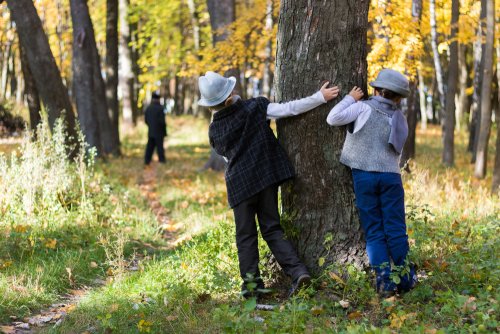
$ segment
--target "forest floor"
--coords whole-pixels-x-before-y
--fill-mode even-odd
[[[33,149],[26,149],[14,168],[0,162],[0,181],[4,184],[9,176],[16,175],[20,180],[0,188],[0,325],[0,332],[9,333],[29,332],[21,327],[28,323],[31,332],[66,333],[203,333],[224,332],[303,333],[480,332],[499,332],[498,314],[500,201],[489,193],[491,176],[482,181],[473,179],[469,156],[465,150],[465,133],[457,135],[457,165],[454,169],[440,166],[441,144],[440,130],[433,126],[417,135],[417,156],[411,165],[412,173],[404,175],[409,235],[412,246],[412,258],[420,267],[423,280],[411,293],[381,301],[375,293],[367,274],[353,267],[328,267],[312,286],[290,300],[284,300],[280,283],[268,302],[277,306],[271,311],[255,310],[255,300],[243,301],[239,295],[239,280],[232,213],[227,204],[223,173],[200,170],[209,154],[206,121],[189,117],[170,118],[166,165],[155,164],[145,170],[142,158],[146,132],[143,124],[123,141],[123,156],[85,168],[80,164],[59,166],[54,158],[42,166],[29,157],[35,156]],[[8,153],[19,149],[18,143],[1,143],[0,150]],[[22,173],[42,174],[39,188]],[[49,195],[48,188],[67,182],[67,187],[58,189],[55,196]],[[267,261],[268,247],[260,240],[262,263]],[[277,277],[272,272],[264,271],[265,282],[271,282]],[[57,168],[46,171],[47,164],[55,164]],[[22,192],[7,191],[22,188]]]

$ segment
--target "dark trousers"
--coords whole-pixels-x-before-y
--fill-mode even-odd
[[[165,156],[163,144],[163,137],[149,137],[148,140],[146,148],[145,157],[145,163],[146,165],[150,164],[155,148],[156,148],[159,160],[162,163],[166,161]]]
[[[285,240],[283,230],[280,224],[280,218],[278,210],[278,200],[277,198],[278,186],[271,186],[233,208],[235,217],[236,229],[236,241],[238,252],[240,274],[245,282],[248,274],[260,279],[260,272],[258,266],[259,262],[258,237],[255,216],[257,216],[260,229],[263,238],[266,242],[284,272],[294,280],[304,273],[308,273],[308,270],[298,257],[296,252],[290,241]]]
[[[390,277],[391,273],[391,258],[394,265],[403,266],[407,257],[409,249],[408,238],[406,231],[404,197],[404,191],[400,174],[390,173],[370,172],[354,169],[352,171],[357,206],[359,211],[361,223],[365,234],[366,247],[370,263],[377,275],[377,285],[384,290],[392,290],[395,286]],[[410,276],[404,275],[401,279],[401,284],[405,286],[410,284]]]

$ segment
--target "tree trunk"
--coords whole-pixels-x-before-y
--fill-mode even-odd
[[[95,148],[98,154],[103,154],[102,150],[101,133],[97,119],[96,100],[95,96],[94,65],[94,58],[91,39],[94,38],[93,31],[89,27],[89,22],[88,9],[85,0],[70,0],[71,12],[73,27],[73,90],[76,102],[80,124],[86,142],[90,148]]]
[[[424,132],[427,128],[427,124],[428,120],[427,113],[426,96],[425,91],[425,85],[421,67],[418,70],[419,93],[420,112],[421,116],[421,128]]]
[[[24,78],[25,86],[25,95],[27,100],[29,112],[30,120],[30,128],[33,132],[35,136],[37,127],[41,122],[41,116],[40,114],[41,108],[39,96],[34,79],[31,72],[24,47],[20,45],[20,52],[21,66]]]
[[[479,131],[481,115],[481,85],[483,73],[483,63],[484,49],[485,45],[482,41],[483,37],[483,22],[485,22],[486,8],[486,4],[484,0],[481,0],[481,11],[479,25],[477,32],[477,38],[473,46],[474,48],[474,79],[473,84],[474,88],[474,92],[472,97],[470,133],[468,150],[472,153],[471,162],[475,164],[477,152],[477,146],[479,135]]]
[[[437,22],[436,24],[436,0],[430,0],[430,14],[431,36],[431,44],[433,52],[433,56],[435,69],[437,84],[437,91],[439,96],[440,112],[440,116],[444,113],[445,109],[445,96],[443,78],[443,72],[440,60],[438,49]],[[440,117],[442,121],[443,117]]]
[[[478,178],[484,178],[486,174],[488,149],[488,145],[490,134],[491,125],[492,107],[491,98],[493,74],[493,55],[495,28],[495,0],[482,0],[486,2],[486,39],[484,51],[482,70],[483,70],[481,88],[481,112],[480,123],[475,166],[474,172],[474,176]]]
[[[273,44],[271,38],[266,45],[265,50],[265,58],[263,74],[262,83],[262,94],[270,99],[273,76],[271,69]],[[274,24],[273,10],[274,6],[274,0],[267,0],[266,12],[266,18],[265,29],[272,32]]]
[[[407,164],[409,160],[415,157],[416,128],[417,126],[417,115],[419,107],[418,88],[418,83],[413,81],[410,84],[410,94],[407,100],[407,113],[406,117],[407,119],[409,132],[408,137],[405,143],[402,154],[400,162],[400,167],[405,167],[406,171],[410,172],[409,166]]]
[[[106,76],[106,95],[108,110],[107,112],[111,123],[111,129],[113,141],[116,146],[115,154],[120,155],[119,120],[118,82],[118,43],[118,21],[119,13],[118,0],[107,0],[106,42],[106,66],[105,70]]]
[[[226,40],[228,36],[227,31],[222,32],[223,28],[235,21],[235,0],[207,0],[207,5],[210,16],[210,20],[212,29],[213,42],[214,46],[218,42]],[[211,169],[216,171],[220,171],[224,170],[226,163],[223,158],[212,149],[210,157],[201,170]],[[241,94],[243,94],[240,81],[239,70],[237,69],[233,69],[226,72],[226,75],[232,75],[236,77],[237,81],[235,89]]]
[[[39,93],[47,111],[50,127],[54,128],[57,119],[64,113],[64,119],[67,135],[67,141],[69,144],[73,143],[77,137],[75,129],[75,118],[67,90],[63,83],[60,73],[55,61],[46,36],[43,29],[41,21],[31,0],[9,0],[7,3],[18,32],[20,43],[25,49],[30,68]]]
[[[194,48],[196,55],[196,59],[200,60],[199,56],[200,44],[200,37],[199,14],[196,5],[195,0],[187,0],[191,21],[192,30],[193,34]],[[198,115],[199,111],[198,102],[198,93],[196,90],[199,76],[194,76],[196,77],[192,78],[195,84],[190,86],[194,91],[192,96],[193,98],[192,107],[194,115]]]
[[[463,44],[459,44],[459,49],[458,58],[459,68],[458,89],[458,93],[456,99],[456,127],[459,131],[464,123],[464,119],[465,115],[469,113],[470,109],[470,100],[467,94],[467,86],[469,81],[468,78],[469,78],[466,57],[467,46]]]
[[[130,126],[134,126],[134,111],[133,107],[134,87],[134,75],[132,67],[132,53],[129,44],[131,40],[128,16],[129,0],[119,0],[119,10],[120,32],[119,55],[120,62],[119,81],[119,88],[121,93],[122,103],[123,120],[126,125]]]
[[[448,82],[445,112],[445,116],[442,122],[443,126],[443,146],[442,161],[444,165],[449,167],[454,165],[454,146],[455,116],[455,96],[457,91],[458,71],[458,45],[457,36],[458,32],[459,8],[460,5],[459,0],[452,0],[452,7],[451,30],[450,38],[451,42],[450,47],[450,61],[448,67]]]
[[[497,134],[496,145],[496,154],[493,174],[492,187],[492,193],[500,195],[500,45],[496,46],[497,66],[497,94],[499,107],[496,111]]]
[[[5,45],[5,50],[3,54],[0,83],[0,99],[7,99],[7,92],[9,73],[9,65],[11,60],[12,54],[12,47],[14,40],[12,32],[12,23],[10,23],[10,27],[7,33],[7,39]]]
[[[320,270],[318,259],[324,258],[327,263],[354,263],[360,265],[366,263],[363,237],[355,204],[350,170],[338,161],[345,137],[346,129],[329,127],[325,120],[332,103],[304,115],[278,121],[278,131],[279,139],[295,167],[297,175],[296,179],[282,186],[283,215],[289,223],[285,225],[287,234],[297,247],[298,253],[308,267],[317,274]],[[340,84],[345,95],[352,86],[363,87],[366,93],[367,67],[366,59],[367,51],[366,40],[369,0],[312,2],[304,0],[283,0],[280,9],[275,87],[277,101],[288,101],[307,96],[317,91],[323,78],[331,80],[332,84]]]

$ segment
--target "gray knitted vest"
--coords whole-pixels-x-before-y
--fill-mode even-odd
[[[340,162],[352,168],[366,171],[400,173],[399,162],[400,156],[388,142],[391,128],[390,123],[391,119],[390,115],[371,106],[372,110],[370,116],[364,125],[358,132],[354,133],[348,132],[346,138],[341,155]]]

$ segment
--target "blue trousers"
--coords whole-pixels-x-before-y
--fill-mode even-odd
[[[394,173],[369,172],[356,169],[352,170],[356,200],[362,226],[365,234],[366,246],[370,264],[375,270],[377,277],[377,290],[396,290],[396,285],[390,277],[391,273],[391,259],[395,266],[404,266],[409,250],[408,238],[406,230],[404,198],[404,191],[400,174]],[[409,289],[413,273],[400,277],[401,281],[398,287],[404,290]]]

